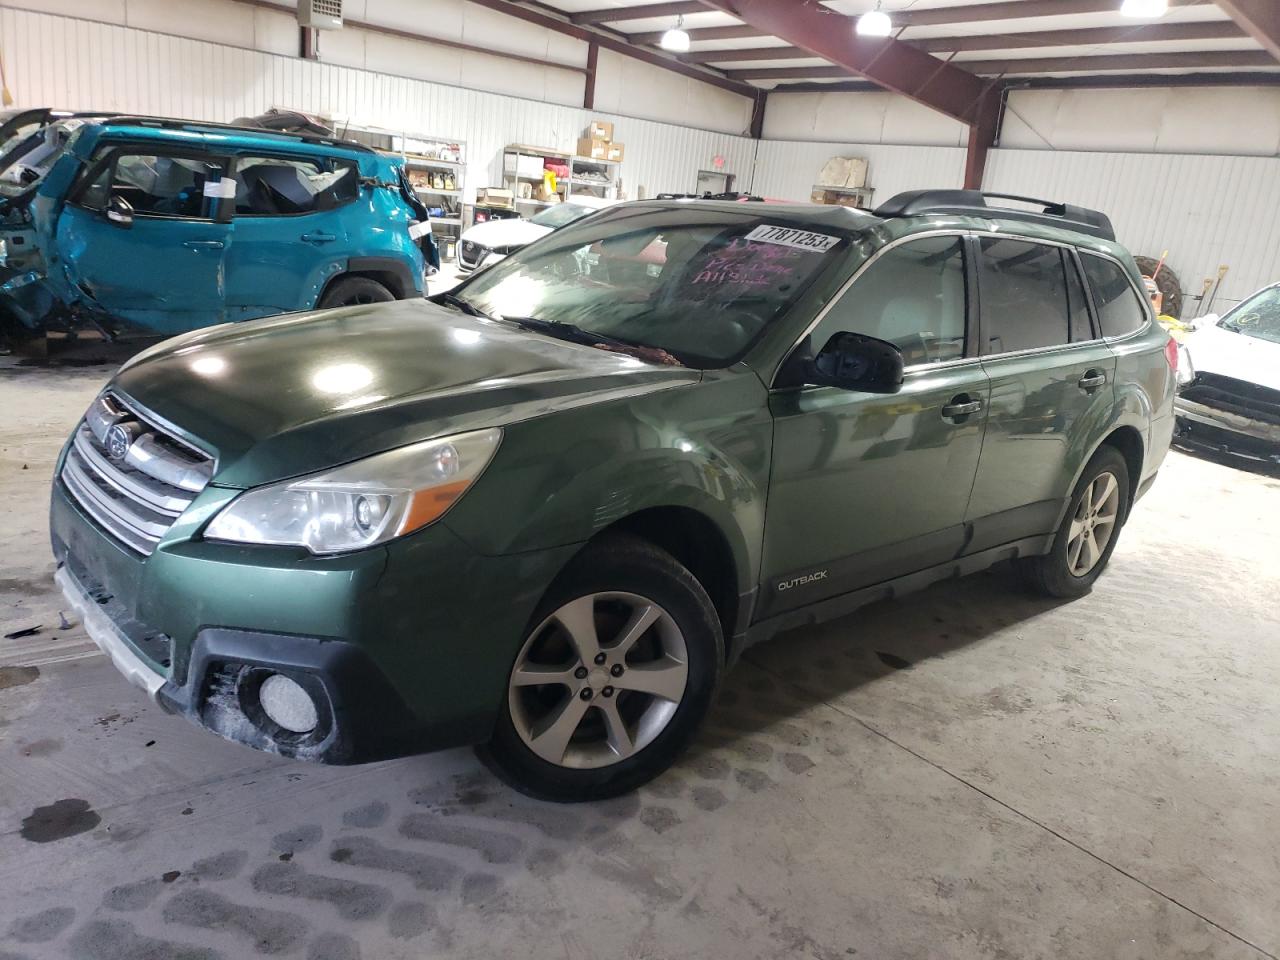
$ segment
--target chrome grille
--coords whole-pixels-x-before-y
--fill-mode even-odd
[[[61,472],[61,480],[80,506],[114,537],[142,555],[150,555],[167,530],[207,484],[213,473],[213,460],[153,424],[115,395],[105,394],[96,399],[76,431]]]

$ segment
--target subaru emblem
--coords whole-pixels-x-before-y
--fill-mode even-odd
[[[111,459],[117,461],[123,460],[127,454],[132,443],[132,437],[127,428],[122,425],[117,424],[108,431],[106,439],[106,452]]]

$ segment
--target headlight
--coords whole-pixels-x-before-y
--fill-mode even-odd
[[[360,549],[411,533],[439,519],[463,494],[488,465],[501,439],[501,429],[493,428],[424,442],[382,453],[319,475],[258,488],[244,493],[222,510],[205,530],[206,539],[246,543],[302,546],[317,554],[330,554]]]

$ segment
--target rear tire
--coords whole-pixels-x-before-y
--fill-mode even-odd
[[[396,299],[393,293],[384,285],[367,277],[349,276],[334,281],[322,296],[317,308],[322,309],[386,302]]]
[[[1074,490],[1066,513],[1049,554],[1020,561],[1019,568],[1026,582],[1038,592],[1055,598],[1074,598],[1087,595],[1109,562],[1128,512],[1130,483],[1127,462],[1117,449],[1104,445],[1088,463]]]
[[[561,803],[603,799],[629,792],[663,772],[684,752],[706,715],[719,682],[725,661],[722,628],[711,600],[693,574],[666,552],[636,537],[614,536],[587,547],[559,576],[535,612],[509,674],[508,685],[492,740],[476,749],[481,760],[507,784],[532,797]]]

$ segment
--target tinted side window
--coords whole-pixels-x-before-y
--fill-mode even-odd
[[[191,219],[208,219],[211,215],[211,198],[205,195],[205,183],[218,181],[222,175],[222,165],[218,162],[196,158],[122,152],[118,152],[93,178],[79,189],[75,202],[90,209],[102,209],[111,197],[120,197],[129,203],[137,215]]]
[[[355,199],[358,191],[358,175],[355,165],[348,161],[320,159],[247,157],[237,161],[236,214],[240,216],[270,216],[293,215],[329,210]]]
[[[1132,333],[1144,326],[1147,320],[1145,305],[1134,289],[1124,269],[1117,263],[1082,251],[1081,258],[1099,316],[1103,337],[1113,339]]]
[[[1070,339],[1072,343],[1086,342],[1095,339],[1087,303],[1087,294],[1074,258],[1068,250],[1062,250],[1067,277],[1067,285],[1070,320]]]
[[[887,250],[865,271],[826,315],[811,336],[814,351],[819,351],[836,332],[855,332],[895,343],[903,352],[905,365],[945,362],[964,357],[967,309],[963,240],[958,237],[927,237]]]
[[[1066,277],[1060,248],[1006,238],[986,238],[981,241],[982,261],[979,272],[983,331],[982,355],[990,355],[1062,345],[1070,341],[1069,309]]]

